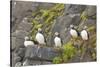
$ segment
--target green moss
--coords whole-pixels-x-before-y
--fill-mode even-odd
[[[96,30],[96,27],[94,26],[92,26],[87,29],[90,33],[91,32]]]
[[[34,17],[32,21],[33,28],[32,29],[31,35],[34,39],[34,37],[36,33],[38,28],[43,28],[44,30],[42,31],[46,34],[43,35],[47,36],[52,34],[48,33],[50,32],[52,25],[54,22],[53,22],[57,17],[62,15],[63,13],[64,8],[64,4],[55,4],[54,6],[48,9],[40,9],[42,8],[38,9],[38,11],[37,12],[33,12],[32,15]],[[41,18],[43,20],[44,21],[40,23]]]
[[[96,59],[96,52],[93,52],[92,55],[92,57],[95,61]]]
[[[91,17],[94,19],[96,19],[96,15],[95,15]]]
[[[76,48],[74,48],[71,41],[70,41],[62,47],[62,52],[60,56],[59,54],[59,59],[57,56],[57,59],[55,56],[54,60],[56,62],[62,63],[67,62],[73,58],[75,56],[76,52]],[[56,61],[55,59],[56,58]],[[60,59],[62,60],[59,60]]]
[[[76,51],[75,47],[73,47],[72,42],[69,42],[63,46],[63,58],[64,62],[68,62],[66,61],[69,60],[75,55]]]
[[[38,24],[36,27],[36,29],[41,28],[42,28],[43,24]]]
[[[48,17],[50,12],[48,11],[50,10],[42,10],[41,8],[40,13],[41,11],[42,15],[41,17],[45,18]]]
[[[85,12],[84,10],[81,14],[81,16],[80,16],[83,21],[86,21],[88,19],[87,14],[86,10]]]
[[[58,64],[62,62],[62,59],[59,57],[55,57],[53,60],[53,61],[54,64]]]

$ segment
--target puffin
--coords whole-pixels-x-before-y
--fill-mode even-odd
[[[84,56],[88,49],[88,51],[91,51],[87,48],[89,48],[89,41],[88,43],[89,38],[89,34],[87,30],[86,31],[87,27],[88,26],[84,26],[82,32],[81,30],[81,34],[80,34],[83,41],[83,45],[81,46],[85,49],[84,50],[81,56],[80,60],[82,60]]]
[[[70,25],[70,34],[72,38],[71,41],[72,39],[73,45],[75,48],[79,49],[80,47],[80,46],[76,44],[75,45],[76,41],[78,41],[78,38],[80,35],[79,31],[76,29],[75,29],[74,25]]]
[[[35,38],[37,42],[41,45],[46,45],[46,41],[44,36],[42,32],[42,30],[43,29],[39,28]]]
[[[70,25],[71,30],[70,28],[70,34],[72,37],[73,38],[77,38],[80,34],[77,29],[74,28],[74,25]]]
[[[55,32],[55,38],[54,39],[55,47],[61,47],[62,45],[62,41],[58,32]]]
[[[89,39],[89,35],[87,29],[86,31],[87,27],[88,26],[84,26],[83,30],[81,32],[81,37],[83,41],[87,41]]]
[[[34,46],[35,45],[33,41],[32,42],[28,36],[25,36],[24,40],[25,38],[24,45],[26,47],[30,45]]]
[[[33,47],[35,47],[35,43],[33,41],[32,42],[28,36],[25,36],[24,47],[25,45],[25,56],[24,56],[22,65],[24,66],[29,64],[30,60],[30,57],[33,57]]]

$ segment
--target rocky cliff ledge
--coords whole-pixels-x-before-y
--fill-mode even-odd
[[[12,4],[12,8],[11,23],[11,53],[12,63],[12,67],[14,67],[17,62],[19,62],[23,63],[25,57],[25,53],[26,49],[24,45],[24,38],[25,36],[29,36],[33,38],[31,39],[34,40],[34,37],[37,31],[37,28],[41,27],[42,28],[47,41],[47,46],[42,47],[38,48],[40,46],[37,46],[33,47],[33,51],[34,57],[29,61],[31,61],[29,65],[34,65],[47,64],[51,64],[53,63],[53,59],[58,56],[60,52],[53,47],[54,45],[53,38],[54,40],[54,32],[58,31],[61,35],[60,35],[63,40],[63,44],[66,45],[70,40],[71,42],[71,38],[69,34],[69,28],[70,24],[74,24],[79,31],[81,31],[84,25],[85,27],[85,24],[88,28],[89,33],[91,42],[90,40],[89,44],[91,45],[92,54],[89,56],[87,56],[87,53],[85,59],[82,61],[92,61],[96,60],[96,25],[96,6],[88,5],[84,5],[66,4],[62,4],[48,3],[30,2],[16,1],[18,2],[14,1],[10,4]],[[80,62],[79,58],[80,58],[79,54],[75,54],[75,56],[70,60],[66,62]],[[82,41],[80,40],[78,41],[81,41],[75,44],[83,44],[81,43]]]

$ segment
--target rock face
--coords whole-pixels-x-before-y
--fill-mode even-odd
[[[30,48],[30,47],[25,48],[24,43],[24,37],[29,35],[32,30],[33,26],[31,22],[27,20],[31,18],[34,19],[32,15],[32,12],[35,12],[40,10],[41,9],[47,9],[47,10],[54,6],[56,4],[46,3],[30,2],[26,2],[14,1],[10,4],[12,4],[12,8],[11,25],[11,46],[12,66],[14,67],[17,62],[19,62],[23,63],[24,59],[26,56],[30,58],[31,58],[33,59],[29,61],[31,61],[29,65],[52,64],[52,62],[53,58],[59,55],[59,51],[58,53],[54,48],[51,48],[54,46],[54,42],[53,40],[55,36],[53,35],[49,35],[48,34],[47,41],[47,46],[52,46],[50,47],[43,47],[35,46]],[[59,16],[53,20],[56,20],[52,22],[54,22],[51,27],[50,32],[52,32],[52,34],[56,33],[54,32],[59,32],[60,34],[61,39],[62,37],[63,43],[64,44],[65,44],[69,41],[71,37],[69,33],[69,28],[70,24],[73,24],[81,30],[82,30],[82,27],[86,25],[89,26],[95,26],[96,28],[96,20],[94,16],[96,16],[96,7],[94,6],[77,5],[76,5],[69,5],[69,4],[64,6],[64,9],[63,14],[65,15]],[[82,12],[86,12],[86,16],[88,16],[86,21],[85,20],[85,24],[81,17]],[[77,62],[75,61],[79,62],[79,60],[77,60],[77,56],[76,58],[73,58],[75,59],[70,62]],[[39,21],[43,23],[45,22],[43,21]],[[31,55],[29,53],[32,53],[32,58]],[[44,20],[43,18],[42,20]],[[26,65],[28,65],[27,63]]]
[[[59,51],[58,53],[55,49],[51,48],[43,47],[45,48],[40,48],[38,53],[38,57],[40,57],[40,58],[45,60],[52,61],[54,57],[58,56],[59,55]]]
[[[58,56],[59,54],[59,52],[53,48],[47,47],[33,46],[30,46],[26,47],[25,57],[28,58],[26,57],[36,60],[41,60],[44,61],[42,60],[47,61],[52,61],[54,57]]]
[[[70,14],[74,14],[81,13],[83,11],[85,11],[83,10],[87,7],[84,5],[76,5],[72,4],[74,5],[66,5],[65,8],[65,12]]]
[[[54,48],[50,48],[51,47],[29,46],[25,48],[20,48],[16,52],[12,53],[13,55],[12,55],[12,60],[13,62],[12,62],[13,66],[18,62],[22,62],[22,61],[24,58],[30,58],[30,60],[29,59],[27,63],[25,63],[25,65],[30,65],[31,64],[31,65],[50,64],[52,63],[54,57],[55,57],[59,55],[59,52],[55,49]],[[26,59],[25,60],[26,60]],[[23,62],[24,62],[24,61]]]
[[[70,25],[71,24],[78,25],[80,22],[80,17],[78,16],[74,16],[73,18],[69,16],[65,16],[67,15],[60,17],[56,19],[56,22],[53,28],[52,27],[52,32],[57,32],[55,31],[59,32],[61,37],[62,37],[63,41],[63,43],[67,43],[70,39],[70,36],[68,31],[70,30],[68,29]],[[51,39],[50,43],[53,44],[52,42],[53,42],[54,37],[55,36],[51,37]]]

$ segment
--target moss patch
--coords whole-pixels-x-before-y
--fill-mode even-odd
[[[37,31],[38,28],[42,28],[45,36],[48,37],[46,36],[51,35],[50,32],[52,25],[53,24],[55,19],[60,16],[63,15],[64,5],[65,4],[55,4],[54,6],[49,9],[40,9],[36,12],[33,12],[32,15],[34,18],[32,19],[32,23],[33,27],[31,32],[30,35],[31,37],[32,35],[32,39],[35,39],[35,35]],[[43,20],[42,22],[40,21]]]

